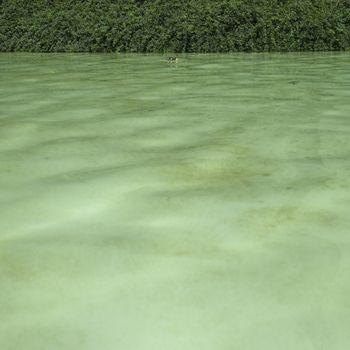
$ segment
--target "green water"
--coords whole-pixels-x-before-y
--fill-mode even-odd
[[[344,350],[350,348],[350,276],[350,85],[349,54],[318,54],[192,55],[180,57],[179,64],[168,64],[161,56],[0,54],[0,350],[7,350],[272,350]]]

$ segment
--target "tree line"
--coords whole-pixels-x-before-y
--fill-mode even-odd
[[[350,50],[350,0],[121,0],[0,0],[0,51],[63,52],[175,52],[297,51]]]

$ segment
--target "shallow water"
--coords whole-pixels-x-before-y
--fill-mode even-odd
[[[141,350],[230,350],[234,349],[343,350],[350,347],[349,327],[350,205],[350,83],[349,54],[287,54],[191,55],[180,57],[179,64],[168,64],[161,56],[0,54],[0,350],[122,349]]]

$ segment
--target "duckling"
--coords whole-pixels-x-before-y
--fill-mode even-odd
[[[168,62],[171,63],[177,63],[178,62],[178,58],[174,56],[170,57],[168,57]]]

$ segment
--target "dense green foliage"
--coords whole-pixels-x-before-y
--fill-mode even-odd
[[[81,52],[165,52],[219,52],[242,51],[288,51],[311,50],[344,50],[350,48],[350,0],[143,0],[0,0],[0,51]]]

